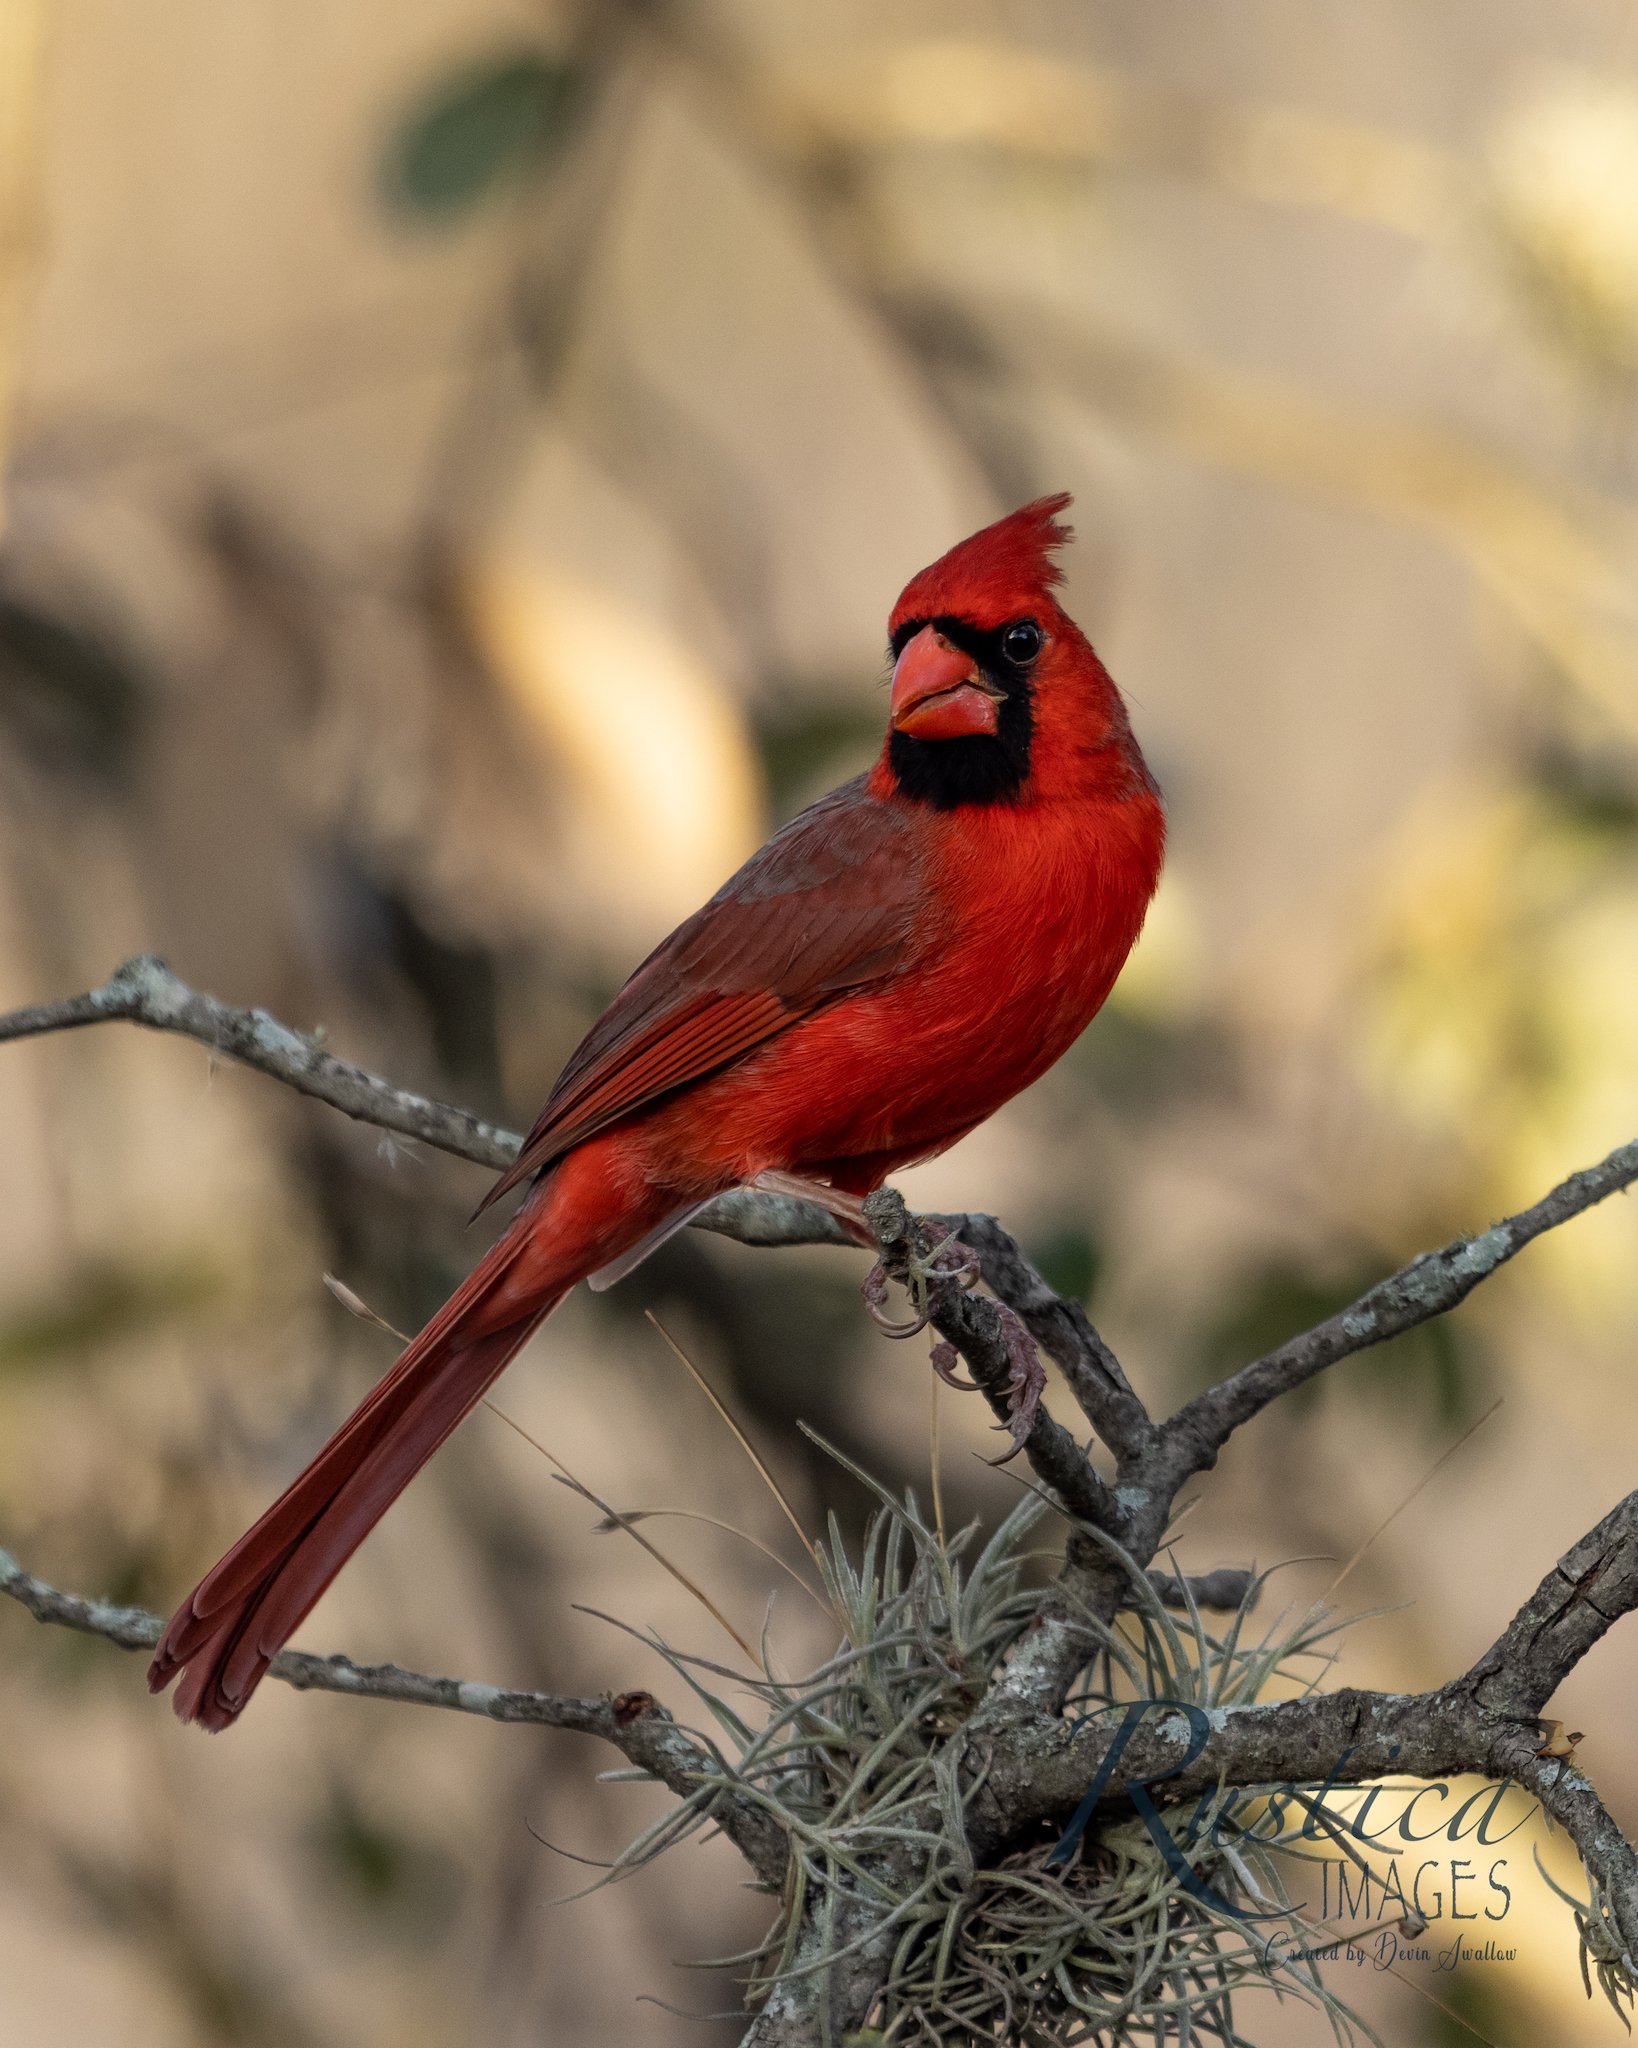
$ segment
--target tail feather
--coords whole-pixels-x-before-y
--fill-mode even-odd
[[[499,1243],[296,1480],[204,1579],[171,1619],[148,1668],[150,1690],[161,1691],[181,1674],[175,1705],[179,1717],[218,1731],[236,1719],[275,1656],[388,1507],[489,1388],[567,1288],[519,1304],[521,1315],[499,1327],[483,1327],[482,1308],[511,1267],[525,1239],[520,1231]],[[463,1340],[462,1332],[476,1320],[481,1327]]]

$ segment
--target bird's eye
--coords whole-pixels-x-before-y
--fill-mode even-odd
[[[1013,623],[1004,630],[1001,642],[1002,651],[1008,661],[1018,665],[1026,664],[1038,654],[1044,641],[1042,631],[1034,620],[1024,619]]]

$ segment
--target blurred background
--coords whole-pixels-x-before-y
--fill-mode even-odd
[[[1226,10],[1115,0],[650,0],[130,7],[0,0],[0,1007],[84,989],[139,949],[393,1077],[522,1125],[625,970],[781,819],[874,753],[883,719],[884,617],[903,580],[971,527],[1048,488],[1077,493],[1068,600],[1124,686],[1172,815],[1172,858],[1150,928],[1109,1009],[1057,1072],[906,1189],[923,1204],[995,1208],[1092,1312],[1152,1401],[1168,1406],[1421,1248],[1518,1205],[1638,1131],[1638,28],[1629,0],[1250,0]],[[719,1844],[576,1904],[552,1903],[597,1875],[538,1840],[606,1858],[659,1808],[649,1790],[593,1782],[610,1757],[570,1737],[269,1688],[228,1740],[184,1734],[121,1655],[0,1613],[0,2001],[7,2038],[48,2046],[728,2041],[733,1977],[674,1966],[746,1946],[764,1915]],[[385,1368],[393,1347],[323,1292],[331,1269],[401,1327],[424,1315],[473,1259],[478,1171],[363,1129],[182,1043],[115,1028],[5,1048],[0,1060],[0,1540],[56,1582],[167,1609]],[[1504,1404],[1364,1553],[1342,1598],[1389,1612],[1348,1637],[1339,1680],[1421,1687],[1477,1655],[1550,1562],[1634,1483],[1635,1212],[1616,1202],[1539,1245],[1446,1324],[1351,1363],[1244,1432],[1182,1531],[1189,1564],[1300,1559],[1269,1602],[1310,1600],[1499,1395]],[[864,1322],[853,1255],[758,1253],[688,1234],[607,1298],[576,1298],[503,1383],[499,1403],[607,1499],[714,1514],[788,1552],[779,1513],[641,1311],[654,1309],[763,1445],[809,1526],[861,1498],[794,1430],[800,1415],[890,1481],[926,1484],[928,1371]],[[654,1655],[586,1608],[719,1656],[711,1622],[483,1412],[398,1507],[302,1634],[306,1643],[517,1686],[676,1689]],[[1395,2043],[1612,2041],[1618,2021],[1582,1998],[1571,1928],[1517,1836],[1507,1965],[1350,1986]],[[1629,1830],[1638,1827],[1638,1630],[1624,1624],[1564,1689],[1586,1761]],[[825,1653],[824,1626],[749,1544],[680,1520],[654,1533],[752,1633],[776,1587],[775,1636],[792,1662]],[[979,1416],[944,1398],[945,1486],[963,1512],[1011,1505]],[[1315,2039],[1314,2016],[1269,2008],[1253,2029],[1271,2044]]]

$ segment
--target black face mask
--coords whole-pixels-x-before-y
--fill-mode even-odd
[[[906,621],[894,634],[891,645],[895,660],[915,634],[929,625],[974,660],[986,682],[1001,691],[997,733],[924,740],[895,730],[889,736],[888,761],[902,795],[944,811],[964,805],[1005,802],[1014,798],[1029,774],[1033,730],[1033,692],[1029,674],[1043,642],[1040,630],[1031,619],[1017,619],[985,632],[957,618],[944,616]]]

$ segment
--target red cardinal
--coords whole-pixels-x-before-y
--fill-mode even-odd
[[[198,1586],[170,1620],[148,1673],[155,1691],[181,1676],[175,1711],[214,1730],[236,1719],[272,1660],[376,1522],[578,1280],[627,1268],[713,1196],[737,1186],[800,1183],[844,1213],[895,1169],[948,1148],[1059,1059],[1102,1005],[1139,931],[1162,865],[1165,817],[1116,688],[1091,646],[1054,599],[1067,493],[1028,505],[967,539],[909,582],[892,613],[890,731],[875,767],[817,802],[773,838],[637,969],[567,1064],[518,1158],[488,1197],[529,1184],[512,1225],[311,1464]]]

